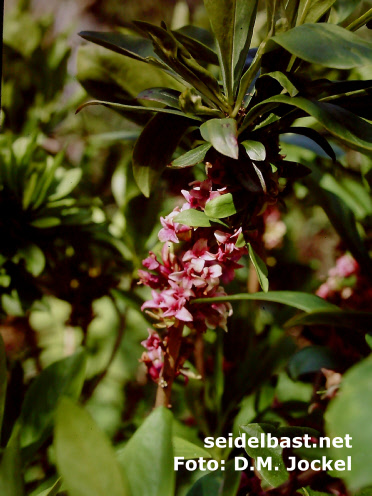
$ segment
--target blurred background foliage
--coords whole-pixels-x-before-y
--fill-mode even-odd
[[[137,271],[149,250],[158,250],[159,218],[181,202],[180,192],[190,181],[204,177],[202,168],[165,172],[150,199],[143,198],[132,177],[131,158],[134,142],[150,115],[121,115],[103,107],[89,108],[75,116],[75,109],[88,98],[86,91],[98,98],[109,91],[113,101],[132,103],[139,92],[150,86],[177,86],[176,82],[151,66],[143,70],[141,63],[80,41],[76,32],[91,29],[128,31],[129,19],[140,19],[158,23],[164,20],[175,29],[189,23],[209,28],[202,1],[141,0],[124,3],[118,0],[32,1],[5,2],[0,160],[0,275],[1,317],[0,332],[5,345],[8,384],[1,445],[4,450],[18,417],[26,418],[24,399],[38,375],[49,366],[74,357],[83,346],[86,358],[86,377],[69,396],[80,398],[100,428],[108,435],[117,450],[125,444],[152,409],[156,388],[147,380],[145,366],[139,363],[149,324],[139,309],[142,301],[150,296],[147,289],[137,286]],[[321,368],[341,373],[370,353],[363,339],[352,337],[343,329],[333,328],[325,334],[318,326],[296,326],[283,331],[283,325],[296,311],[273,303],[242,302],[235,305],[228,333],[208,331],[205,336],[205,387],[192,378],[186,387],[182,379],[174,386],[173,434],[201,446],[202,437],[237,432],[241,423],[275,421],[283,425],[299,425],[323,430],[323,413],[330,398],[316,394],[319,389],[329,390],[329,380]],[[363,240],[368,251],[372,249],[372,165],[369,158],[331,142],[338,158],[335,164],[310,140],[284,134],[280,148],[287,158],[311,166],[319,184],[319,199],[310,193],[308,179],[286,186],[279,216],[266,226],[270,288],[315,292],[327,277],[337,258]],[[21,440],[26,494],[37,495],[57,481],[54,449],[40,432]],[[371,66],[349,71],[318,69],[317,77],[335,79],[372,79]],[[338,1],[334,14],[351,21],[368,5],[364,2]],[[330,222],[327,209],[328,194],[336,194],[345,213],[340,225]],[[252,269],[246,259],[228,293],[245,292]],[[181,472],[177,478],[177,494],[185,496],[200,473]],[[259,7],[254,43],[261,41],[266,19],[263,2]],[[242,495],[255,483],[252,475]],[[330,482],[341,491],[346,491],[340,482]],[[342,283],[357,289],[354,279]],[[213,457],[228,457],[226,453],[213,453]],[[188,363],[190,370],[195,370],[195,363]],[[309,117],[306,123],[317,128]]]

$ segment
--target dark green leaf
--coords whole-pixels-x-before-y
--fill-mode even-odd
[[[186,494],[186,496],[207,496],[218,495],[223,481],[223,477],[222,472],[218,471],[219,472],[213,472],[203,476],[196,481],[191,488]]]
[[[7,381],[7,365],[6,360],[5,347],[3,339],[0,333],[0,439],[1,437],[1,431],[4,413],[5,401],[6,397]]]
[[[284,304],[304,311],[309,312],[330,308],[336,309],[336,306],[317,296],[307,293],[292,291],[271,291],[267,293],[246,293],[232,295],[228,295],[221,297],[197,299],[192,302],[195,303],[205,302],[205,303],[221,301],[231,301],[250,300],[267,301]]]
[[[323,368],[334,370],[339,365],[336,357],[330,349],[322,346],[307,346],[293,355],[289,361],[288,366],[288,371],[291,378],[296,380],[305,375],[318,372]]]
[[[352,456],[351,470],[340,472],[353,495],[356,490],[372,485],[372,473],[370,469],[372,462],[371,440],[372,436],[372,425],[370,421],[370,414],[372,407],[372,358],[367,358],[350,369],[343,377],[339,393],[330,403],[325,415],[326,429],[326,435],[332,438],[337,437],[344,437],[347,433],[351,438],[351,448],[346,447],[340,448],[331,448],[331,452],[335,459],[341,459],[346,461],[348,456]]]
[[[317,132],[311,128],[294,126],[288,129],[288,132],[305,136],[314,141],[317,145],[321,147],[326,154],[334,161],[336,160],[336,156],[334,150],[325,138]]]
[[[154,44],[156,54],[177,74],[185,81],[203,95],[207,99],[215,105],[226,110],[228,107],[220,89],[218,82],[212,73],[199,64],[192,56],[185,46],[180,43],[172,33],[163,27],[156,26],[147,22],[141,21],[135,21],[134,24],[149,35]]]
[[[9,442],[2,455],[0,467],[0,492],[1,496],[24,496],[23,475],[21,457],[19,442],[19,431],[17,425],[13,431],[13,432]]]
[[[258,280],[262,289],[265,293],[268,292],[269,286],[268,274],[268,270],[265,264],[261,258],[257,254],[250,243],[248,243],[249,255],[251,261],[255,269],[257,274]]]
[[[332,309],[327,310],[312,312],[295,316],[285,323],[285,327],[290,327],[300,325],[326,325],[334,327],[340,327],[352,329],[358,331],[363,329],[368,330],[371,328],[372,318],[372,313],[368,312],[363,312]]]
[[[82,104],[76,111],[77,114],[83,109],[89,106],[101,105],[105,106],[109,108],[126,110],[133,112],[155,112],[159,113],[170,114],[183,117],[186,117],[184,113],[180,111],[166,108],[156,107],[149,107],[130,105],[122,104],[113,102],[105,101],[92,100]],[[198,116],[186,116],[189,118],[195,120],[201,120]]]
[[[167,88],[153,87],[155,88],[150,88],[143,91],[137,95],[137,99],[143,100],[156,101],[165,105],[178,109],[180,109],[179,100],[179,95],[182,94],[178,91]]]
[[[247,445],[246,444],[245,449],[248,455],[256,461],[258,457],[262,458],[265,460],[271,460],[272,464],[272,471],[267,467],[261,467],[259,472],[263,479],[269,484],[274,487],[276,487],[284,483],[289,477],[289,475],[284,464],[282,456],[283,449],[279,446],[275,448],[257,446],[256,448],[252,448]],[[252,437],[260,439],[261,434],[273,434],[275,437],[275,430],[273,426],[268,424],[262,424],[254,423],[252,424],[244,425],[240,427],[241,433],[246,433],[248,439]]]
[[[119,461],[126,473],[129,483],[132,495],[151,496],[174,496],[175,482],[175,473],[173,467],[174,463],[172,441],[172,413],[167,409],[163,407],[159,407],[153,411],[145,421],[133,435],[123,449],[118,452]]]
[[[309,23],[294,28],[286,32],[281,33],[272,38],[273,41],[280,45],[292,54],[308,62],[319,64],[328,67],[340,69],[348,69],[369,64],[372,58],[372,44],[338,25],[323,23],[313,24]]]
[[[203,138],[204,139],[212,144],[215,149],[224,155],[238,160],[239,152],[239,148],[237,138],[237,125],[236,120],[229,118],[224,119],[211,119],[204,123],[200,127],[200,131]]]
[[[215,51],[214,52],[215,46],[214,39],[211,33],[208,31],[199,27],[189,25],[173,31],[174,36],[184,45],[195,59],[204,62],[218,65],[218,57]]]
[[[113,51],[140,61],[148,62],[147,57],[155,57],[153,46],[150,40],[137,36],[127,35],[117,32],[105,32],[83,31],[78,34],[84,39],[109,49]]]
[[[200,457],[205,458],[211,458],[211,454],[207,451],[197,445],[179,437],[173,437],[172,441],[174,453],[174,457],[184,457],[186,460],[191,459],[196,459]]]
[[[261,161],[265,160],[266,156],[266,150],[264,145],[260,142],[248,140],[246,140],[241,143],[244,147],[247,153],[247,154],[251,160],[260,161]]]
[[[85,376],[86,356],[82,351],[58,361],[52,364],[48,367],[36,378],[27,391],[23,404],[20,418],[21,426],[21,444],[25,458],[26,458],[45,441],[50,434],[52,429],[55,411],[58,399],[62,396],[68,396],[74,398],[78,398],[82,388]]]
[[[220,63],[225,91],[230,104],[234,104],[234,98],[249,49],[256,15],[257,1],[255,0],[248,2],[244,0],[204,0],[205,5],[212,28],[216,38]]]
[[[349,146],[362,152],[372,151],[372,125],[354,114],[336,105],[323,102],[317,102],[300,97],[296,97],[292,98],[285,95],[278,95],[262,102],[251,109],[246,116],[242,126],[238,131],[241,132],[264,111],[269,111],[281,103],[295,106],[313,117],[325,128],[333,135]],[[260,108],[265,105],[265,109]]]
[[[204,160],[206,154],[212,145],[208,143],[199,146],[187,152],[176,159],[172,161],[169,167],[174,168],[182,168],[192,166],[198,164]]]
[[[141,134],[136,143],[133,154],[133,172],[137,185],[145,196],[149,197],[152,189],[163,170],[170,161],[173,154],[182,136],[190,125],[190,120],[183,117],[165,115],[158,113],[148,123]]]
[[[116,459],[114,451],[105,435],[101,432],[89,414],[81,407],[68,398],[62,398],[58,406],[56,413],[55,438],[55,453],[57,466],[67,488],[70,496],[85,496],[89,495],[100,496],[130,496],[129,491],[121,469]]]

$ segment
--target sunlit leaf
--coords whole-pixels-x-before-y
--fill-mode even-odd
[[[211,119],[201,125],[200,130],[201,134],[204,139],[212,144],[214,148],[222,154],[231,158],[238,159],[239,153],[239,148],[237,138],[237,124],[235,119],[229,118],[224,119]]]

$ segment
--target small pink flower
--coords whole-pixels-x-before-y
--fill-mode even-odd
[[[352,256],[347,253],[336,260],[336,266],[329,270],[329,276],[338,276],[344,278],[348,277],[358,272],[359,268],[358,264]]]
[[[169,241],[175,243],[179,243],[179,236],[182,237],[182,235],[189,234],[191,230],[191,227],[175,222],[174,223],[174,219],[181,211],[177,206],[169,215],[164,218],[162,216],[160,219],[163,228],[159,231],[158,236],[160,241],[165,243]],[[185,208],[181,209],[184,210]]]

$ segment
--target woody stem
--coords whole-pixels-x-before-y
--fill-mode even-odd
[[[164,355],[164,365],[162,375],[159,381],[156,398],[155,407],[164,406],[170,409],[171,405],[171,395],[172,387],[177,371],[179,361],[179,357],[182,340],[183,324],[179,321],[170,329],[169,328],[168,340]]]

